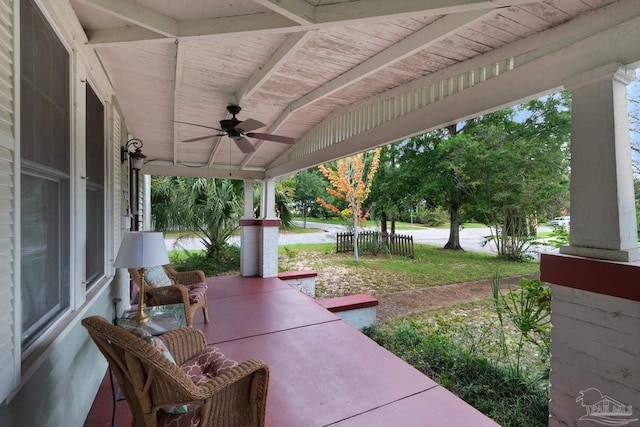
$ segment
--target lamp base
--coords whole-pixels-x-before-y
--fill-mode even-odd
[[[147,322],[151,319],[150,318],[142,309],[139,309],[137,313],[130,318],[129,321],[133,323],[137,323],[142,324]]]
[[[144,309],[145,285],[145,280],[144,276],[145,272],[145,268],[139,268],[140,285],[138,303],[138,308],[137,312],[130,320],[131,322],[140,324],[148,322],[151,318],[142,310]]]

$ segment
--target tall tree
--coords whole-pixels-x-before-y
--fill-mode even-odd
[[[379,168],[371,190],[369,198],[376,203],[376,211],[379,215],[381,231],[384,237],[388,234],[387,221],[391,220],[391,234],[395,234],[395,220],[402,210],[415,205],[411,189],[401,187],[405,181],[401,179],[403,171],[398,165],[398,159],[400,155],[399,144],[390,144],[381,148]]]
[[[395,146],[394,170],[389,173],[385,166],[376,185],[376,197],[386,196],[385,188],[394,189],[412,203],[420,201],[431,207],[442,207],[450,211],[450,233],[445,248],[460,250],[459,234],[461,225],[465,220],[474,219],[484,222],[491,227],[500,255],[519,257],[526,238],[535,226],[535,215],[550,216],[568,204],[568,150],[570,126],[570,100],[567,92],[529,102],[513,109],[505,109],[399,142]],[[400,205],[400,199],[396,198],[395,203]]]
[[[316,199],[323,194],[326,186],[325,181],[320,173],[315,168],[303,170],[294,175],[294,191],[291,198],[300,206],[303,218],[303,227],[306,228],[307,217],[313,205],[317,205]]]
[[[513,110],[509,109],[480,118],[472,130],[473,142],[466,151],[466,162],[467,176],[473,177],[472,185],[474,198],[474,215],[492,228],[492,236],[500,256],[519,259],[525,256],[531,236],[535,233],[537,215],[551,216],[567,203],[569,176],[568,154],[570,129],[570,98],[567,91],[559,94],[528,102]]]
[[[334,196],[348,202],[348,209],[341,210],[319,197],[318,202],[328,209],[336,213],[353,224],[353,233],[354,261],[359,262],[358,246],[357,242],[359,227],[362,226],[368,215],[363,211],[362,207],[370,192],[372,183],[379,164],[380,148],[373,151],[370,162],[365,160],[365,153],[361,153],[337,161],[337,169],[332,169],[320,164],[319,169],[329,181],[334,188],[327,187],[325,191]]]
[[[450,219],[450,229],[449,237],[444,249],[463,250],[460,244],[459,231],[463,220],[462,213],[463,206],[470,200],[470,188],[465,168],[465,152],[470,140],[466,133],[468,128],[472,126],[473,120],[462,124],[449,126],[445,128],[412,138],[402,144],[401,167],[404,171],[400,180],[405,182],[402,188],[413,188],[417,197],[426,202],[428,206],[433,207],[440,206],[448,210]]]

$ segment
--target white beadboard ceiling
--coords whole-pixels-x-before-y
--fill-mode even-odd
[[[621,38],[619,52],[602,55],[602,47],[596,44],[591,52],[578,42],[614,30],[614,38],[637,30],[640,2],[636,0],[422,0],[136,0],[70,0],[71,5],[87,37],[108,74],[131,135],[143,141],[147,173],[256,178],[285,175],[296,170],[388,142],[496,108],[557,86],[551,78],[541,84],[533,66],[514,82],[507,78],[502,86],[486,84],[490,78],[503,79],[503,73],[523,69],[544,57],[564,72],[602,65],[598,61],[636,61],[633,39]],[[215,130],[176,122],[189,122],[217,128],[221,119],[229,118],[225,107],[230,104],[241,105],[240,120],[255,119],[266,125],[254,131],[293,137],[296,146],[248,137],[256,151],[243,154],[229,137],[212,136],[192,143],[184,140],[218,134]],[[560,67],[563,49],[580,57],[575,66]],[[410,119],[412,109],[424,111],[424,125],[413,124],[419,117]],[[537,69],[537,74],[554,73],[553,69]],[[515,87],[531,85],[530,93]]]

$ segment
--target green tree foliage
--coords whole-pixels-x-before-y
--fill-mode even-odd
[[[401,178],[406,171],[399,167],[398,159],[400,158],[401,153],[399,144],[392,144],[382,147],[380,154],[380,161],[376,179],[373,183],[369,200],[376,202],[376,211],[379,215],[382,233],[387,234],[387,220],[391,219],[391,234],[395,234],[395,220],[399,217],[401,213],[407,211],[417,204],[418,200],[418,195],[414,193],[412,188],[405,187],[407,180]]]
[[[151,193],[152,211],[152,219],[155,230],[164,231],[181,231],[194,233],[198,236],[205,247],[208,257],[223,257],[227,239],[238,229],[242,203],[242,181],[222,179],[171,177],[152,177]]]
[[[413,197],[407,200],[414,206],[420,201],[424,202],[429,208],[442,207],[448,210],[450,219],[450,237],[444,248],[455,250],[462,250],[459,240],[459,231],[463,218],[462,208],[470,201],[471,191],[466,174],[467,146],[472,142],[465,130],[474,122],[470,121],[463,125],[457,126],[451,126],[409,139],[400,143],[398,165],[401,171],[395,174],[396,188],[412,189]]]
[[[519,107],[504,109],[397,143],[393,151],[393,163],[383,162],[374,194],[385,206],[422,203],[430,208],[441,207],[448,210],[451,224],[449,239],[444,248],[457,250],[462,249],[459,242],[460,224],[473,218],[491,227],[493,239],[500,255],[519,259],[523,257],[530,242],[530,236],[534,234],[537,216],[551,217],[568,205],[569,173],[568,157],[570,126],[570,99],[568,93],[561,93],[526,103]]]
[[[302,213],[305,229],[308,214],[319,206],[316,199],[325,193],[327,182],[323,177],[317,168],[311,168],[299,172],[293,177],[294,185],[294,190],[291,198],[299,207]]]
[[[496,245],[499,255],[519,259],[526,255],[531,236],[535,235],[537,216],[550,217],[568,204],[569,176],[568,156],[570,133],[570,99],[567,92],[543,99],[531,101],[514,110],[507,109],[478,119],[470,132],[473,143],[466,148],[466,170],[473,196],[471,213],[492,229],[492,238]],[[526,117],[523,121],[515,117]]]

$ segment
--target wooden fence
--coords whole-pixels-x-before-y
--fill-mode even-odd
[[[383,235],[377,231],[363,231],[358,233],[358,245],[359,253],[369,253],[376,254],[381,252],[414,258],[414,253],[413,236],[401,235]],[[336,233],[336,252],[343,253],[353,252],[353,233]]]

